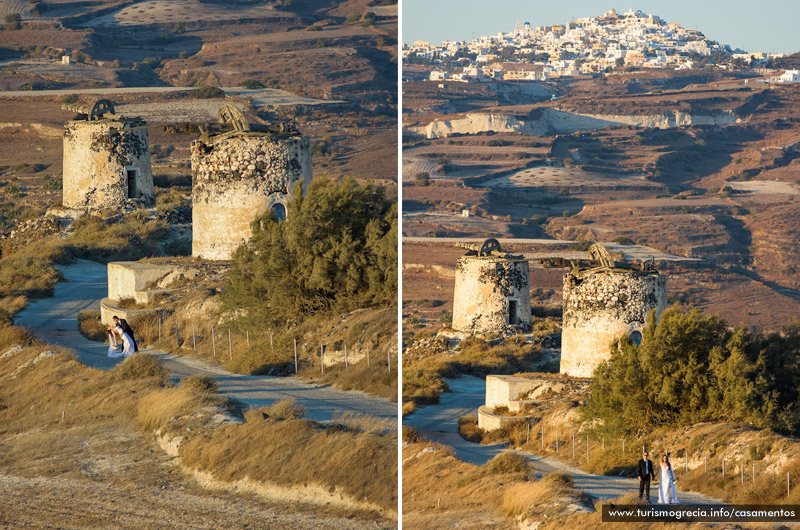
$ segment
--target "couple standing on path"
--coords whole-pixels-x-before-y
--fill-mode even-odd
[[[110,326],[106,328],[109,336],[109,342],[108,357],[114,358],[131,356],[133,353],[138,352],[138,347],[135,340],[133,331],[125,319],[119,319],[116,315],[113,316],[114,326]],[[119,346],[123,346],[120,351]]]
[[[658,504],[678,504],[676,492],[676,478],[669,457],[669,453],[663,455],[660,465],[659,480],[659,493]],[[643,457],[639,462],[637,467],[639,484],[639,501],[641,501],[644,492],[646,491],[647,502],[650,503],[650,481],[656,477],[653,463],[648,459],[649,453],[644,450]]]

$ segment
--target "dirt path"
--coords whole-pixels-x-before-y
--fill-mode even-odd
[[[445,444],[453,448],[457,457],[467,462],[482,465],[493,457],[506,449],[506,443],[487,446],[469,442],[460,437],[457,430],[457,421],[460,416],[470,414],[477,417],[477,408],[485,403],[485,380],[471,376],[463,376],[459,378],[446,380],[451,392],[442,394],[439,404],[423,407],[404,419],[404,423],[415,428],[426,438],[434,442]],[[537,476],[555,471],[567,473],[573,477],[577,488],[598,499],[612,499],[638,490],[638,482],[634,479],[589,474],[573,466],[556,460],[522,452],[534,465]],[[702,504],[721,503],[721,501],[696,493],[678,491],[678,498],[684,503]],[[657,482],[651,490],[651,495],[657,498]]]
[[[158,356],[178,379],[196,373],[208,374],[217,380],[220,393],[250,406],[263,406],[285,398],[293,397],[307,408],[309,418],[318,421],[329,421],[336,412],[351,412],[370,415],[387,419],[397,419],[397,405],[387,400],[356,391],[340,391],[328,386],[315,385],[293,377],[245,376],[230,373],[219,367],[196,360],[146,349],[142,351]],[[87,340],[77,330],[77,314],[84,309],[99,309],[99,300],[107,295],[107,265],[81,260],[76,264],[60,268],[66,281],[58,283],[52,298],[35,301],[16,316],[15,323],[33,330],[39,338],[47,342],[72,348],[76,351],[78,358],[87,365],[107,370],[113,368],[121,360],[107,358],[107,345]]]

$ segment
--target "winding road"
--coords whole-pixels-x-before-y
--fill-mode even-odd
[[[482,465],[498,454],[507,450],[506,444],[482,445],[466,441],[458,433],[458,418],[468,414],[477,417],[477,408],[485,403],[485,380],[474,376],[462,376],[457,379],[446,379],[450,391],[441,395],[439,404],[423,407],[404,419],[404,423],[414,428],[427,439],[452,447],[457,457],[467,462]],[[576,488],[600,500],[613,499],[632,492],[638,492],[638,483],[637,479],[589,474],[578,468],[559,461],[519,451],[534,464],[536,474],[540,476],[555,471],[567,473],[573,477]],[[723,502],[694,492],[683,492],[678,490],[678,498],[682,503],[693,504],[719,504]],[[651,488],[651,497],[657,498],[657,481]]]
[[[177,380],[196,373],[208,375],[216,379],[221,394],[236,400],[247,406],[261,407],[286,398],[294,398],[307,409],[307,417],[320,422],[330,421],[336,413],[352,413],[365,414],[391,421],[397,419],[397,405],[387,400],[356,391],[339,391],[327,385],[316,385],[294,377],[247,376],[229,373],[220,367],[196,360],[147,349],[141,351],[157,356],[170,370]],[[107,358],[107,344],[87,340],[78,330],[76,314],[85,309],[99,309],[100,300],[107,295],[107,265],[89,261],[80,261],[72,265],[60,267],[65,280],[57,284],[52,298],[35,301],[16,316],[15,323],[33,331],[40,340],[74,349],[79,360],[90,366],[106,370],[113,369],[122,359]]]

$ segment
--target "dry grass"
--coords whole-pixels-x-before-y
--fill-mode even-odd
[[[533,466],[525,457],[518,453],[514,452],[506,451],[495,456],[484,465],[484,472],[487,474],[512,474],[521,473],[528,477],[533,471]]]
[[[350,431],[376,434],[393,433],[397,433],[397,421],[389,418],[378,418],[370,415],[351,412],[333,414],[332,422],[335,424],[340,424]]]
[[[528,344],[523,336],[517,336],[506,339],[502,344],[492,346],[488,341],[477,337],[472,337],[460,343],[454,356],[450,352],[423,354],[403,367],[403,402],[413,402],[418,405],[438,403],[441,393],[448,389],[443,379],[456,377],[460,374],[484,375],[491,374],[512,374],[527,369],[541,357],[542,353],[541,341],[555,330],[555,324],[548,320],[539,322],[532,342]]]
[[[275,402],[271,405],[258,408],[252,408],[244,412],[245,418],[248,422],[253,422],[265,420],[272,422],[303,418],[307,414],[307,409],[302,405],[297,404],[295,398],[289,398]]]
[[[89,340],[100,342],[106,342],[108,334],[105,326],[100,321],[100,312],[96,310],[85,310],[78,313],[78,327],[81,334]]]
[[[127,358],[113,369],[112,373],[114,380],[154,379],[162,384],[166,382],[170,374],[168,369],[164,367],[157,358],[149,354],[137,353]]]
[[[420,440],[412,431],[404,429],[404,438],[407,443],[403,450],[403,493],[404,527],[428,529],[441,528],[498,529],[511,527],[502,510],[503,499],[506,489],[529,483],[527,473],[515,471],[510,473],[488,473],[483,467],[463,462],[455,457],[450,448]]]
[[[307,367],[299,372],[302,377],[321,384],[331,384],[342,390],[359,390],[397,402],[397,374],[395,357],[391,371],[387,366],[387,362],[377,362],[373,360],[369,366],[365,358],[357,363],[350,364],[347,368],[342,364],[326,368],[324,375],[319,374],[319,367]]]
[[[397,437],[393,435],[379,435],[332,427],[327,428],[315,422],[302,419],[288,419],[281,421],[248,421],[242,424],[226,426],[211,432],[192,437],[181,446],[180,455],[185,465],[212,473],[219,480],[231,482],[247,478],[261,482],[288,485],[318,484],[333,490],[342,492],[358,500],[373,503],[388,511],[396,511],[397,497],[397,462],[396,457]]]
[[[544,476],[542,480],[534,482],[518,483],[505,490],[503,498],[503,509],[506,515],[510,517],[524,516],[534,510],[559,499],[580,496],[574,488],[571,477],[562,473],[551,473]]]
[[[24,307],[24,303],[17,300],[21,296],[26,299],[50,296],[57,281],[61,280],[61,274],[54,265],[70,263],[75,258],[90,259],[103,262],[118,260],[133,260],[160,254],[159,241],[163,240],[169,232],[167,224],[162,221],[149,220],[145,212],[137,211],[126,215],[118,220],[108,221],[92,216],[81,217],[72,224],[70,236],[66,238],[56,235],[37,240],[0,259],[0,299],[15,299],[14,305],[4,310],[12,314]]]
[[[180,381],[180,386],[186,388],[195,393],[216,393],[218,389],[218,385],[215,379],[207,375],[193,374]]]
[[[138,421],[144,431],[163,430],[178,418],[185,416],[207,405],[207,400],[205,396],[199,395],[191,389],[186,387],[170,387],[151,392],[140,399],[137,404],[136,409]]]

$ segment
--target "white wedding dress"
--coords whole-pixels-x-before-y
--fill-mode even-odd
[[[658,504],[678,503],[674,481],[675,481],[675,476],[673,471],[670,466],[665,465],[662,463],[660,467]]]
[[[108,349],[108,357],[112,358],[116,358],[123,357],[123,350],[118,349],[118,343],[114,333],[108,333],[109,348]]]
[[[122,330],[121,326],[117,326],[116,329],[117,333],[122,337],[123,343],[123,347],[122,356],[127,357],[132,356],[135,352],[134,345],[133,341],[129,335]]]

